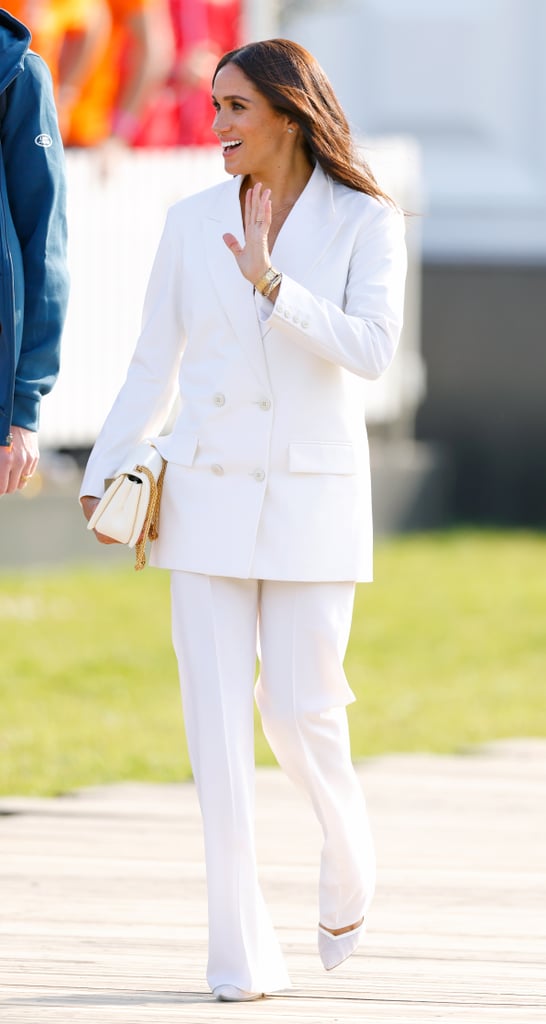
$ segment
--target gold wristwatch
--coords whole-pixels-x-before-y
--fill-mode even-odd
[[[255,283],[254,288],[262,295],[267,298],[274,289],[281,283],[282,277],[282,273],[270,266],[263,276]]]

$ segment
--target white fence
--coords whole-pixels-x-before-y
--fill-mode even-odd
[[[54,390],[43,402],[40,435],[42,447],[90,447],[125,376],[126,369],[138,335],[144,291],[168,206],[177,200],[222,180],[225,176],[219,151],[199,148],[157,152],[141,151],[120,154],[107,167],[97,151],[70,151],[67,155],[69,196],[69,257],[72,282],[70,303],[64,338],[61,374]],[[423,376],[419,350],[419,220],[409,220],[408,240],[410,259],[406,321],[401,349],[392,367],[382,380],[369,385],[368,421],[405,434],[410,433],[414,412],[422,394]],[[375,140],[367,155],[383,186],[407,209],[420,208],[418,156],[410,140]]]

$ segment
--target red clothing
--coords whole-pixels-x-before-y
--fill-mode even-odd
[[[176,60],[172,72],[164,86],[149,104],[142,119],[141,130],[135,135],[134,144],[138,146],[150,146],[211,145],[216,141],[211,129],[213,114],[211,99],[211,80],[214,69],[222,54],[240,45],[241,0],[170,0],[170,11],[175,42]]]

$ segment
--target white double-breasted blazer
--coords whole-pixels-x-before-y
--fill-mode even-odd
[[[112,476],[136,442],[151,436],[168,462],[162,501],[159,538],[153,545],[150,563],[165,568],[232,577],[305,581],[370,580],[372,576],[372,526],[369,461],[361,378],[378,378],[391,361],[401,330],[406,263],[402,214],[388,205],[331,181],[317,166],[279,233],[270,258],[284,276],[275,305],[255,294],[221,237],[228,231],[244,239],[239,197],[240,177],[178,202],[169,212],[145,298],[142,331],[124,384],[96,442],[85,473],[81,494],[103,495],[104,479]],[[179,411],[171,433],[160,436],[178,393]]]

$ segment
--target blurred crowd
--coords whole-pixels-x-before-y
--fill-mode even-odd
[[[32,48],[46,60],[53,77],[61,130],[66,146],[93,147],[112,139],[133,147],[164,147],[211,144],[215,141],[212,133],[211,76],[220,54],[240,45],[241,0],[11,0],[8,11],[27,25],[33,34]]]

